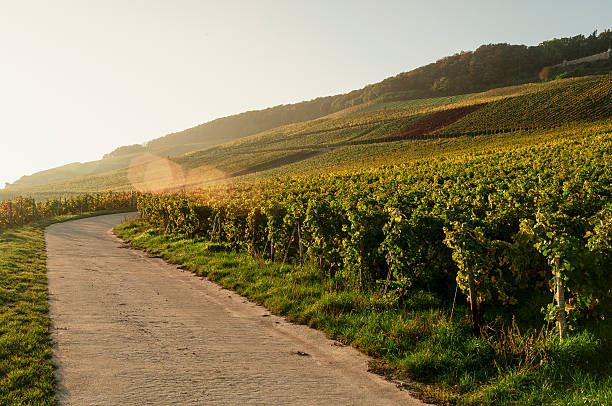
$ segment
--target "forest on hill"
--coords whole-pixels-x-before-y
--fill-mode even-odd
[[[482,45],[474,51],[463,52],[448,56],[430,64],[345,94],[320,98],[290,105],[281,105],[263,110],[247,112],[219,119],[153,140],[145,145],[150,151],[171,150],[177,144],[187,145],[198,143],[210,137],[218,140],[217,144],[287,124],[315,119],[360,104],[445,96],[477,92],[499,87],[538,81],[540,73],[544,67],[554,65],[566,60],[572,60],[604,51],[612,44],[612,31],[607,30],[599,34],[595,32],[588,36],[581,35],[545,41],[536,46],[512,45],[506,43]]]

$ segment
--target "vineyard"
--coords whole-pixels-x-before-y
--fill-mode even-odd
[[[435,132],[436,135],[446,136],[460,134],[467,134],[506,131],[521,129],[528,129],[551,128],[570,123],[595,121],[612,118],[612,82],[608,75],[587,80],[583,79],[569,82],[564,86],[554,86],[532,93],[500,99],[448,126]]]
[[[404,129],[398,132],[385,137],[385,140],[416,139],[420,138],[448,125],[458,120],[467,115],[476,111],[484,106],[484,104],[476,104],[473,105],[448,109],[435,112],[428,115],[411,126]]]
[[[400,101],[381,103],[372,103],[360,109],[360,111],[364,112],[380,110],[397,110],[420,106],[435,105],[442,105],[462,101],[460,100],[468,99],[478,94],[479,93],[468,94],[440,97]]]
[[[527,131],[522,138],[495,135],[502,143],[464,144],[465,149],[393,165],[212,187],[188,193],[140,195],[138,203],[142,223],[124,226],[124,238],[236,290],[296,320],[323,328],[332,336],[365,350],[421,382],[439,384],[425,390],[438,400],[473,404],[583,404],[604,404],[610,399],[610,351],[612,294],[612,134],[606,125],[577,127],[570,131],[553,131],[547,138]]]
[[[348,166],[377,166],[384,156],[384,165],[405,162],[407,150],[413,159],[420,159],[437,154],[441,149],[440,139],[457,139],[457,146],[465,141],[460,138],[507,134],[509,139],[515,137],[517,132],[570,130],[579,127],[610,123],[611,113],[612,82],[608,74],[589,77],[557,80],[490,90],[482,93],[356,106],[313,120],[285,125],[232,141],[174,157],[145,156],[131,161],[126,167],[107,172],[23,188],[11,188],[0,192],[5,199],[21,195],[35,196],[40,200],[66,194],[96,193],[102,191],[168,191],[214,184],[314,172],[324,169],[329,164]],[[484,137],[473,142],[488,142]]]
[[[0,200],[0,231],[19,226],[25,225],[35,221],[54,218],[58,216],[70,214],[81,214],[87,212],[122,209],[134,207],[137,197],[134,193],[119,193],[107,192],[105,193],[77,195],[69,198],[59,198],[49,199],[42,202],[38,202],[31,198],[20,197],[12,200]]]
[[[138,207],[145,221],[168,232],[209,238],[268,261],[297,264],[314,263],[339,284],[361,290],[382,291],[392,304],[400,304],[410,291],[428,290],[450,299],[456,286],[470,300],[477,334],[485,309],[512,307],[527,297],[542,297],[534,312],[545,306],[547,318],[567,313],[570,328],[577,328],[586,320],[605,317],[609,312],[612,298],[610,265],[612,261],[612,172],[609,164],[612,151],[612,137],[608,133],[555,141],[547,144],[454,160],[439,159],[339,175],[325,175],[266,182],[256,185],[219,188],[197,194],[143,195],[138,199]],[[548,291],[565,291],[565,302],[546,307]],[[555,286],[552,275],[559,273]]]
[[[220,284],[257,303],[287,320],[322,330],[339,346],[350,345],[373,358],[367,369],[436,404],[594,404],[612,404],[612,76],[610,62],[550,69],[556,63],[597,52],[612,38],[609,29],[604,34],[549,41],[536,46],[485,45],[472,52],[464,52],[351,92],[224,117],[143,143],[119,147],[97,161],[70,164],[25,176],[0,191],[0,353],[11,362],[1,362],[0,402],[29,387],[27,404],[44,398],[52,405],[62,383],[53,373],[47,281],[47,265],[45,228],[53,223],[113,211],[138,210],[140,216],[114,228],[115,235],[137,249]],[[162,356],[199,356],[184,344]],[[290,351],[305,361],[321,361],[315,351]],[[126,267],[111,264],[108,251],[99,255],[115,276]],[[186,315],[199,304],[182,300],[179,311]],[[120,282],[133,294],[141,277]],[[111,250],[88,243],[86,253]],[[235,334],[243,342],[263,336]],[[264,320],[276,329],[285,325],[270,318]],[[175,331],[179,340],[189,328],[183,326]],[[152,293],[149,282],[142,297]]]

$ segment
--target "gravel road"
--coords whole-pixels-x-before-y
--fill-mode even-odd
[[[322,332],[288,322],[240,296],[157,258],[150,258],[143,252],[126,247],[110,230],[127,216],[120,214],[84,219],[52,225],[46,229],[48,277],[54,358],[58,388],[56,398],[59,405],[200,405],[204,404],[321,405],[417,405],[422,403],[378,376],[367,372],[367,357],[355,350],[328,339]]]

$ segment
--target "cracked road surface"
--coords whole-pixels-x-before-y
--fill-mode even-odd
[[[367,371],[368,357],[351,348],[340,345],[320,332],[307,327],[293,324],[236,294],[157,258],[150,258],[143,252],[126,247],[110,230],[128,216],[120,214],[84,219],[52,225],[46,229],[48,278],[55,372],[58,385],[56,398],[59,405],[200,405],[204,404],[329,405],[416,405],[421,403],[382,378]]]

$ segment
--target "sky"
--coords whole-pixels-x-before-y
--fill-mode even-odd
[[[545,40],[611,29],[612,1],[590,0],[587,7],[576,1],[503,1],[493,0],[457,1],[263,0],[243,1],[73,0],[0,0],[0,187],[24,175],[69,163],[95,160],[119,146],[145,142],[226,115],[347,92],[464,50],[472,50],[485,43],[505,43],[535,45]]]

